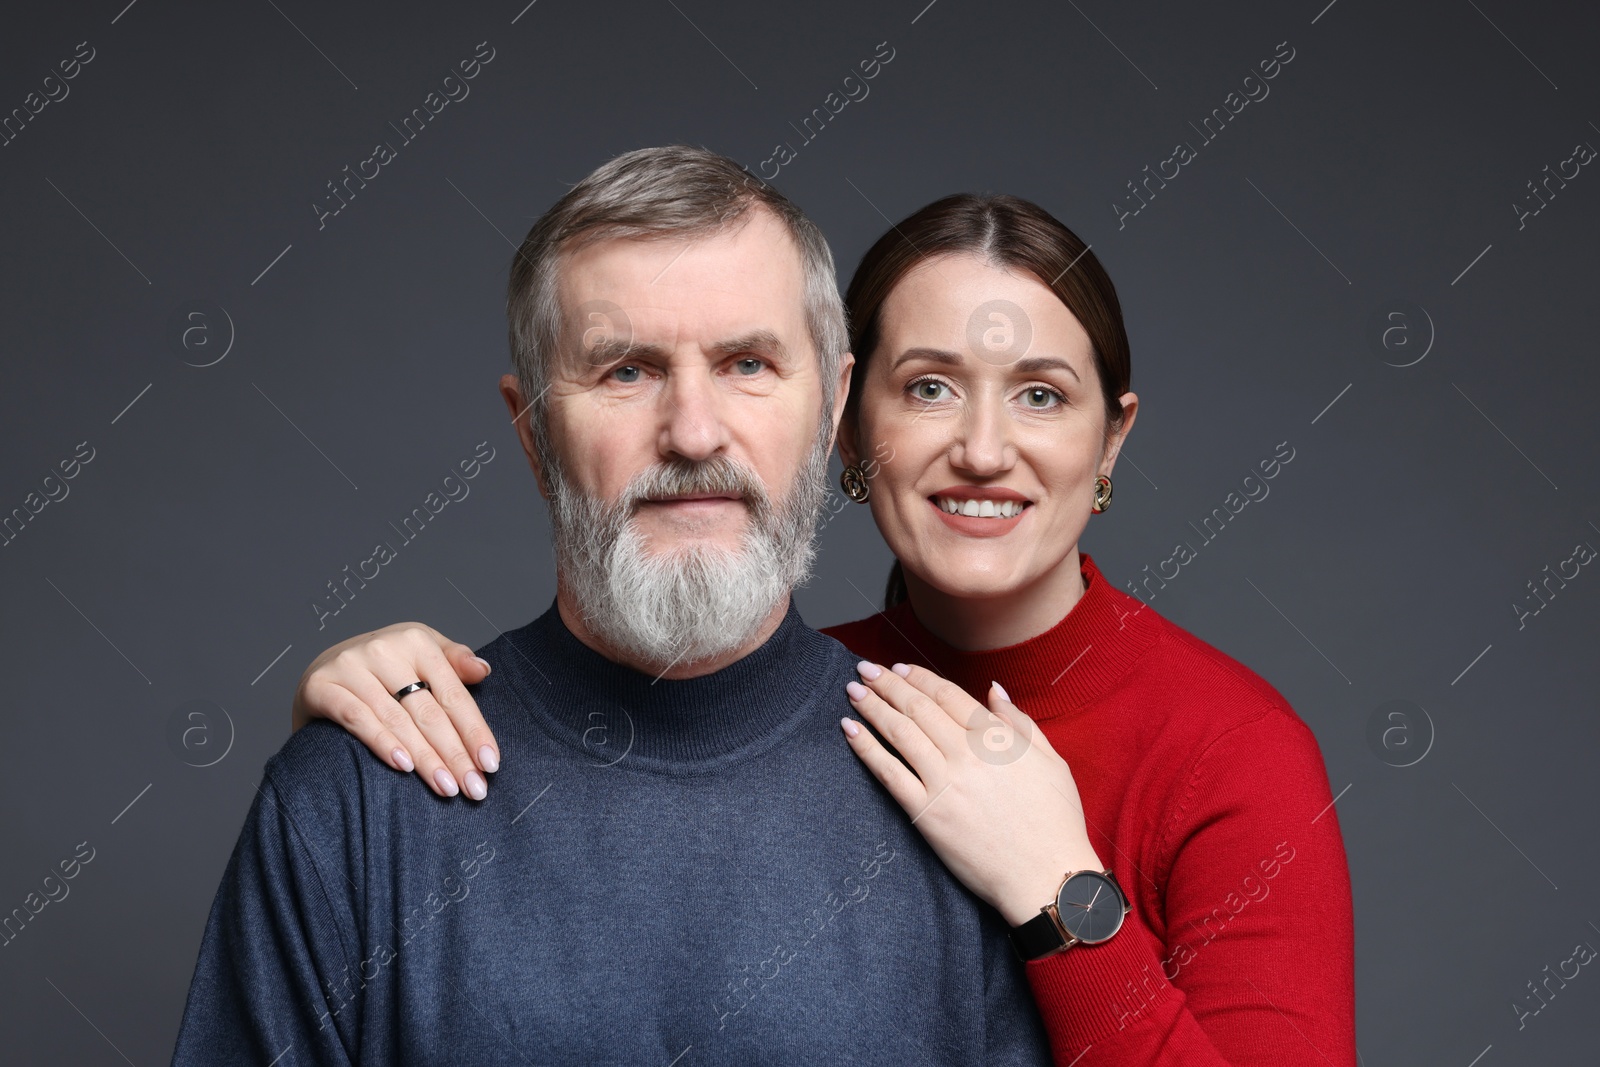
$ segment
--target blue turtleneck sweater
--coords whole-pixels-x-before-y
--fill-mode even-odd
[[[1021,965],[1008,948],[1003,920],[956,881],[846,744],[838,725],[856,657],[804,624],[792,606],[775,634],[753,654],[707,677],[660,681],[609,661],[574,638],[555,608],[479,650],[494,672],[471,692],[500,744],[503,762],[486,801],[446,800],[386,766],[341,728],[320,719],[294,734],[269,763],[210,912],[177,1044],[174,1064],[660,1064],[1048,1064],[1049,1048]]]

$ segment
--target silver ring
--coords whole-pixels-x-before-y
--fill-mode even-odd
[[[399,690],[394,694],[394,698],[398,701],[405,696],[420,690],[431,690],[428,682],[419,680],[406,686]]]

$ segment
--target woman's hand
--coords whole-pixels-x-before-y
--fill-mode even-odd
[[[908,768],[868,731],[849,719],[840,720],[852,748],[901,806],[953,874],[1015,927],[1033,917],[1053,899],[1067,871],[1106,870],[1089,841],[1077,788],[1069,767],[1030,718],[1013,705],[997,682],[989,692],[989,709],[978,703],[957,685],[925,669],[897,664],[890,671],[864,661],[857,667],[863,681],[846,685],[853,706],[912,766]]]
[[[499,765],[498,747],[480,712],[462,683],[475,684],[488,676],[491,666],[465,645],[451,641],[425,624],[412,622],[393,625],[335,644],[314,659],[301,679],[293,701],[292,729],[298,729],[315,716],[327,718],[349,731],[389,765],[404,772],[415,771],[441,796],[454,797],[463,787],[472,799],[485,798],[488,784],[482,772],[493,773]],[[430,689],[413,692],[397,702],[391,694],[419,679],[428,682]]]

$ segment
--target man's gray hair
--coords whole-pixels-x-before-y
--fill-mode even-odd
[[[842,355],[848,348],[846,320],[830,250],[820,230],[788,198],[728,158],[697,147],[676,145],[634,150],[604,163],[560,198],[531,228],[512,261],[507,300],[510,342],[515,373],[529,405],[532,430],[542,463],[558,463],[549,435],[545,394],[561,334],[562,309],[559,300],[559,271],[564,255],[592,241],[616,238],[696,237],[717,234],[743,221],[754,207],[766,208],[779,218],[800,250],[804,277],[806,323],[819,359],[823,397],[820,436],[832,434],[831,416]]]

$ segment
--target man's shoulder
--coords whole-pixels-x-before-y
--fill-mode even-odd
[[[340,726],[326,719],[315,719],[293,733],[265,765],[257,797],[258,820],[284,821],[312,847],[317,842],[345,841],[358,834],[371,812],[386,806],[373,804],[373,792],[393,788],[397,779],[411,779],[384,764],[361,741]]]
[[[828,669],[844,668],[852,672],[860,657],[838,633],[844,627],[836,626],[817,629],[806,626],[806,635],[822,651]]]
[[[317,717],[292,733],[280,748],[267,761],[263,772],[278,789],[304,785],[320,778],[342,781],[353,780],[363,773],[368,773],[367,764],[378,761],[362,742],[341,726],[327,719]]]

